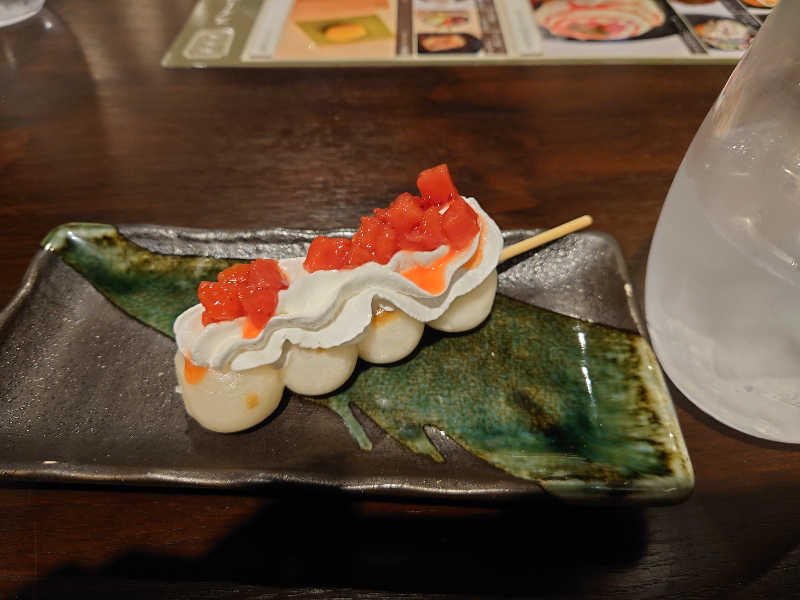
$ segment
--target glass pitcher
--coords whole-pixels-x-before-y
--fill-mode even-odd
[[[681,164],[659,218],[648,259],[645,295],[647,324],[657,356],[677,388],[702,409],[728,425],[752,435],[783,442],[800,442],[800,0],[784,0],[774,9],[706,117]]]

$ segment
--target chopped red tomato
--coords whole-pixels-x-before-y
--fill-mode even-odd
[[[247,284],[263,287],[271,287],[277,289],[285,289],[287,285],[284,275],[279,266],[277,261],[269,259],[256,259],[250,263]]]
[[[348,261],[347,268],[354,268],[372,261],[374,257],[368,248],[358,246],[354,244],[352,247]]]
[[[426,209],[429,205],[441,206],[455,198],[461,198],[451,179],[448,168],[446,164],[441,164],[421,172],[418,177],[417,182],[417,186],[421,194],[423,205]]]
[[[253,325],[259,329],[263,328],[273,315],[278,303],[278,289],[271,287],[262,287],[250,284],[239,288],[238,295],[246,316],[249,318]]]
[[[444,233],[442,226],[442,217],[437,207],[431,206],[425,211],[419,224],[410,232],[406,233],[399,241],[400,249],[428,251],[433,250],[442,245],[448,243],[448,240]]]
[[[442,226],[444,233],[452,247],[458,250],[465,248],[479,231],[477,216],[473,209],[458,195],[450,204],[447,210],[442,217]]]
[[[352,247],[348,261],[347,268],[354,268],[369,262],[373,261],[373,256],[369,249],[364,247],[358,246],[354,244]]]
[[[400,195],[386,208],[377,208],[373,210],[374,217],[362,217],[361,225],[348,247],[348,240],[341,238],[316,238],[310,246],[304,265],[308,272],[357,267],[371,261],[386,264],[397,250],[430,251],[442,245],[452,245],[456,250],[466,246],[478,230],[477,215],[462,199],[452,181],[446,163],[420,172],[417,183],[421,196],[404,193]]]
[[[335,270],[345,268],[348,264],[352,245],[352,241],[347,238],[330,238],[322,236],[318,236],[312,241],[303,264],[306,271],[313,272],[320,270]]]
[[[351,253],[348,266],[354,267],[372,261],[382,264],[387,264],[398,248],[396,231],[389,225],[382,222],[376,217],[361,217],[361,225],[353,237]]]
[[[386,208],[376,208],[373,216],[362,217],[360,226],[352,239],[319,237],[312,241],[303,265],[308,272],[354,268],[369,262],[387,264],[398,250],[429,251],[446,244],[456,251],[467,247],[479,230],[477,214],[460,196],[452,181],[446,163],[420,172],[417,182],[421,197],[406,193],[400,195]],[[198,296],[205,309],[202,316],[203,325],[247,316],[256,328],[263,328],[273,315],[278,303],[278,292],[288,286],[277,261],[258,259],[247,265],[236,265],[222,271],[217,276],[218,282],[200,282]]]
[[[250,269],[250,265],[246,264],[237,264],[221,271],[217,276],[217,281],[221,283],[227,283],[235,285],[247,283],[248,276]]]
[[[276,261],[272,260],[258,259],[248,264],[235,265],[219,272],[217,282],[202,281],[198,287],[198,297],[204,308],[202,319],[203,326],[211,323],[230,320],[243,316],[248,316],[256,327],[262,328],[273,314],[277,303],[277,292],[288,287],[285,278]]]
[[[203,325],[216,322],[230,320],[244,315],[244,310],[238,296],[236,284],[203,281],[198,285],[198,297],[205,309],[202,315],[202,321]]]
[[[387,209],[375,209],[376,217],[383,222],[391,226],[399,235],[403,235],[418,226],[422,219],[424,212],[420,204],[420,198],[413,196],[409,193],[403,193],[392,202]]]

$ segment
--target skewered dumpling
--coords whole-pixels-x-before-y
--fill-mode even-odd
[[[316,237],[305,257],[277,261],[262,259],[223,270],[215,282],[202,282],[197,292],[201,302],[180,315],[173,326],[180,351],[175,365],[188,411],[199,423],[216,431],[234,431],[252,426],[277,407],[284,387],[303,395],[329,394],[348,382],[359,358],[375,364],[393,363],[409,356],[419,344],[426,323],[442,331],[463,332],[480,324],[490,313],[497,285],[496,265],[503,244],[500,230],[474,199],[459,196],[444,165],[421,172],[417,182],[421,195],[401,194],[386,209],[375,209],[374,216],[362,217],[361,226],[352,239]],[[197,381],[185,375],[209,367]]]

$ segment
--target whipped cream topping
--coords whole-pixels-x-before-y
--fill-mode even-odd
[[[450,250],[446,245],[429,252],[400,250],[384,265],[370,262],[349,270],[317,271],[309,274],[303,267],[304,257],[285,259],[278,261],[289,282],[289,288],[279,292],[275,314],[255,338],[243,338],[244,317],[203,326],[201,320],[203,306],[199,303],[181,314],[174,323],[174,332],[179,349],[196,364],[217,369],[245,370],[264,365],[281,366],[288,343],[307,348],[329,348],[356,341],[371,323],[374,306],[401,310],[419,321],[428,322],[440,317],[455,299],[478,287],[495,268],[504,242],[499,228],[473,198],[464,198],[478,216],[480,230],[468,247],[456,253],[443,267],[445,286],[440,294],[432,294],[406,278],[402,272],[419,265],[429,266],[446,256]],[[480,263],[462,268],[478,251]]]

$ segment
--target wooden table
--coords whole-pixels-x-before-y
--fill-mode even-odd
[[[358,216],[409,188],[419,169],[447,160],[460,188],[479,198],[501,227],[545,227],[587,212],[619,240],[639,280],[659,209],[688,143],[732,69],[728,66],[574,66],[271,70],[164,70],[158,63],[194,2],[51,0],[39,18],[0,34],[0,304],[10,300],[42,236],[65,221],[140,222],[214,228],[323,227],[354,224]],[[746,438],[705,416],[673,388],[675,401],[696,472],[696,492],[682,505],[641,509],[578,509],[544,502],[507,507],[419,505],[303,496],[4,483],[0,491],[0,593],[14,597],[66,597],[67,593],[171,598],[298,596],[420,596],[434,594],[617,598],[785,598],[797,593],[800,563],[800,457],[796,448]]]

